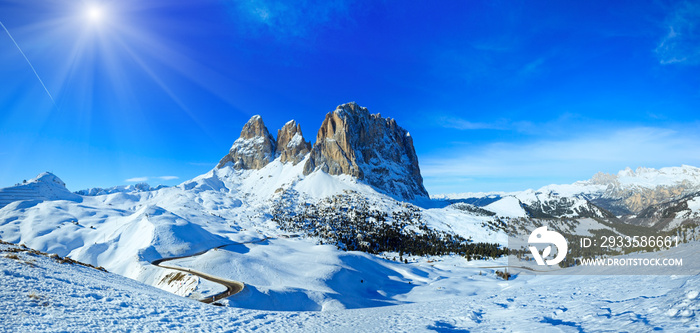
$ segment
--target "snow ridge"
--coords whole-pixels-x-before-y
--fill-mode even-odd
[[[9,204],[16,201],[33,201],[56,200],[63,200],[80,201],[81,197],[72,193],[66,188],[65,184],[60,178],[49,172],[45,172],[40,174],[35,178],[29,181],[26,181],[13,187],[4,188],[0,189],[0,208],[4,207]]]

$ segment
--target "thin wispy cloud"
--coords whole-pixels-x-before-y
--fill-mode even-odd
[[[144,182],[148,181],[149,178],[147,177],[135,177],[124,180],[127,182]]]
[[[440,127],[467,131],[470,130],[493,130],[512,131],[523,134],[530,135],[559,135],[563,133],[568,133],[569,131],[565,129],[573,120],[581,121],[581,117],[578,114],[564,113],[558,117],[546,122],[535,123],[530,121],[524,120],[497,119],[486,122],[478,122],[469,120],[459,116],[451,115],[438,116],[433,118],[434,125]],[[591,123],[591,127],[596,126]]]
[[[154,178],[159,180],[166,181],[179,179],[179,177],[178,176],[166,175],[167,176],[149,177],[135,177],[124,180],[127,182],[146,182],[150,179]]]
[[[545,58],[542,57],[528,63],[520,69],[519,74],[522,75],[530,75],[536,73],[541,68],[545,61]]]
[[[461,130],[470,130],[493,129],[503,129],[503,124],[488,123],[478,122],[474,122],[464,119],[460,117],[452,116],[441,116],[436,119],[436,123],[440,126],[445,128],[449,128]]]
[[[677,7],[667,18],[667,32],[654,50],[661,64],[665,65],[674,64],[679,64],[696,65],[700,64],[700,4],[691,2],[684,2]]]
[[[421,169],[429,191],[448,192],[462,192],[475,190],[471,188],[450,188],[449,182],[446,186],[442,179],[474,179],[468,184],[462,186],[475,186],[479,189],[490,187],[483,185],[493,180],[519,178],[525,188],[511,188],[506,190],[527,189],[526,180],[539,178],[544,179],[566,178],[572,181],[587,179],[598,171],[612,172],[627,167],[650,166],[654,167],[673,166],[684,164],[696,165],[700,163],[700,136],[694,135],[698,128],[679,130],[645,127],[617,130],[590,132],[570,139],[558,140],[541,140],[519,143],[494,143],[483,146],[479,149],[455,151],[448,156],[431,156],[421,160]],[[431,184],[443,184],[436,188],[430,189]],[[548,185],[543,183],[537,186]]]
[[[198,166],[205,166],[210,167],[216,164],[212,163],[213,162],[188,162],[189,165]]]
[[[246,1],[228,1],[233,13],[246,28],[255,32],[266,31],[281,39],[291,37],[305,37],[331,21],[345,19],[351,4],[355,1],[349,0],[330,0],[324,1],[310,0],[290,2],[275,0],[248,0]]]

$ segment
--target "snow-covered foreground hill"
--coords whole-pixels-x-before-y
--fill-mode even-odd
[[[509,282],[494,277],[493,269],[479,268],[485,265],[497,266],[503,262],[466,262],[460,258],[448,257],[433,263],[417,263],[405,265],[407,271],[423,271],[427,265],[430,271],[440,275],[412,294],[411,302],[393,306],[343,310],[313,311],[269,311],[213,306],[180,297],[121,276],[27,252],[15,245],[0,245],[0,309],[2,329],[17,332],[56,331],[147,331],[158,332],[187,331],[251,331],[298,332],[321,331],[347,332],[380,331],[440,332],[493,331],[526,332],[542,331],[561,332],[617,331],[636,332],[660,331],[683,332],[699,330],[700,293],[700,276],[650,276],[530,275],[522,272]],[[674,251],[697,251],[699,244],[688,244]],[[656,255],[674,255],[667,252]]]
[[[174,187],[130,190],[126,188],[82,195],[69,192],[57,176],[47,173],[16,187],[0,189],[0,239],[107,269],[108,273],[81,266],[73,266],[17,249],[17,245],[3,245],[0,299],[4,329],[32,331],[52,329],[60,331],[130,330],[178,331],[260,329],[275,331],[541,331],[638,331],[698,329],[698,276],[597,276],[579,267],[563,269],[570,274],[538,275],[509,269],[514,278],[506,282],[498,276],[508,263],[498,250],[509,242],[506,232],[517,227],[534,229],[545,219],[557,220],[564,232],[590,236],[602,231],[615,234],[616,226],[604,220],[618,218],[581,196],[563,196],[553,191],[536,191],[481,196],[480,206],[414,196],[413,202],[403,202],[348,174],[331,175],[321,170],[304,172],[308,155],[296,155],[298,163],[283,162],[279,156],[256,169],[238,169],[229,161],[205,174]],[[224,286],[206,280],[206,276],[245,284],[245,289],[221,302],[222,308],[194,302],[224,292]],[[670,250],[645,255],[696,257],[700,244],[693,241]],[[695,213],[696,200],[691,197],[662,211]],[[168,268],[158,267],[153,262],[170,258]],[[700,272],[700,265],[686,271]],[[615,273],[599,268],[599,274]]]
[[[52,193],[52,197],[44,199],[38,194],[31,199],[12,202],[0,209],[0,239],[78,260],[177,294],[198,299],[221,291],[222,287],[190,274],[175,279],[175,271],[154,266],[150,263],[156,259],[190,255],[224,245],[229,245],[195,257],[172,261],[168,263],[226,279],[246,283],[244,291],[231,298],[231,305],[243,308],[277,310],[319,310],[372,307],[414,302],[412,291],[426,289],[430,282],[442,278],[438,271],[408,267],[399,259],[426,262],[430,257],[403,256],[399,253],[368,254],[354,251],[345,252],[330,244],[319,244],[319,238],[305,236],[305,231],[285,232],[270,218],[271,207],[286,201],[302,207],[340,193],[361,197],[376,210],[389,213],[404,208],[405,204],[383,194],[349,176],[332,176],[320,171],[303,177],[301,163],[295,166],[274,161],[260,170],[236,170],[228,167],[217,169],[178,186],[151,191],[123,192],[93,196],[81,196],[68,192],[56,175],[44,174],[28,183],[33,187]],[[505,232],[483,227],[495,217],[475,214],[453,207],[422,210],[423,222],[433,230],[455,234],[478,241],[506,244]],[[244,243],[266,239],[262,242]]]
[[[301,207],[339,193],[357,193],[371,202],[371,206],[386,213],[406,206],[351,178],[317,173],[301,177],[296,166],[274,162],[259,170],[218,169],[175,187],[152,191],[80,197],[67,191],[57,177],[44,173],[27,185],[28,199],[11,202],[0,210],[0,239],[107,268],[112,274],[21,252],[1,254],[0,303],[3,327],[15,331],[55,330],[60,331],[128,330],[147,331],[227,331],[260,329],[270,331],[543,331],[684,331],[698,329],[700,277],[690,276],[538,275],[510,270],[516,277],[506,282],[495,275],[507,263],[506,259],[469,261],[458,255],[426,256],[405,256],[406,264],[394,259],[399,253],[370,254],[353,251],[346,252],[299,232],[284,232],[271,219],[271,207],[289,200]],[[423,218],[430,228],[469,237],[476,241],[506,243],[505,231],[492,227],[499,217],[471,205],[457,204],[442,208],[420,209]],[[219,246],[198,256],[169,261],[168,264],[246,283],[245,290],[223,301],[224,307],[203,304],[177,295],[199,299],[222,291],[222,287],[194,276],[150,265],[156,259],[193,254]],[[497,203],[489,207],[502,216],[519,216],[522,212]],[[700,245],[692,242],[670,250],[697,253]],[[674,254],[668,251],[649,254],[663,256]],[[3,244],[5,250],[18,247]]]

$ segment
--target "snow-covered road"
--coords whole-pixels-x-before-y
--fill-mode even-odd
[[[220,249],[229,246],[256,243],[264,241],[268,239],[268,237],[259,240],[221,245],[202,251],[190,255],[165,258],[158,259],[151,262],[151,264],[158,267],[180,271],[195,275],[212,282],[220,284],[224,286],[226,290],[217,294],[203,298],[200,301],[204,303],[212,303],[236,294],[243,290],[246,285],[242,282],[236,281],[215,276],[187,268],[170,265],[163,265],[164,262],[198,256],[215,249]]]

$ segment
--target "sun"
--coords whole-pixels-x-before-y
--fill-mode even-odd
[[[101,22],[103,20],[104,14],[102,8],[99,7],[95,5],[92,5],[87,9],[86,14],[87,18],[92,22],[97,23]]]

